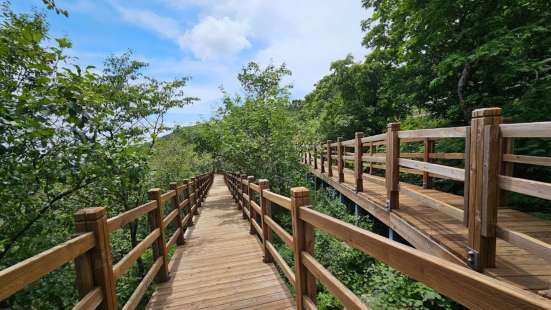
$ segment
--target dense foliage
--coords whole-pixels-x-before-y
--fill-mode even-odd
[[[159,135],[165,130],[164,117],[169,109],[186,105],[196,100],[184,96],[183,90],[189,78],[181,78],[166,82],[143,76],[139,71],[148,64],[132,60],[130,52],[106,58],[102,74],[92,73],[93,66],[84,68],[76,64],[76,60],[66,56],[65,50],[72,47],[69,38],[50,39],[46,13],[36,11],[31,14],[14,14],[7,3],[2,4],[3,17],[0,32],[0,197],[0,270],[5,268],[67,240],[74,231],[73,215],[79,208],[105,206],[110,214],[118,214],[136,207],[146,202],[146,190],[152,187],[168,188],[169,181],[176,181],[211,169],[209,159],[195,159],[193,163],[181,160],[183,155],[188,160],[197,157],[192,148],[173,143],[172,138],[160,139]],[[19,309],[24,308],[59,309],[73,306],[77,296],[74,287],[74,266],[68,264],[0,304],[1,308]],[[136,245],[148,230],[146,222],[136,221],[111,236],[113,258],[115,262]],[[121,302],[128,298],[145,272],[144,263],[141,259],[118,283]],[[46,4],[55,9],[53,0]],[[167,169],[166,164],[171,164],[172,172]]]

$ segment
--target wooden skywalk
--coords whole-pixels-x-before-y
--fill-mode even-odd
[[[249,233],[249,222],[242,220],[242,212],[237,209],[221,175],[215,175],[213,186],[207,198],[200,209],[195,225],[189,228],[185,234],[186,245],[178,246],[169,264],[170,278],[168,282],[160,283],[145,309],[294,309],[297,305],[273,264],[263,264],[263,251],[257,237]]]
[[[393,229],[416,248],[458,264],[465,266],[467,258],[468,230],[462,222],[422,202],[404,194],[400,193],[400,207],[391,213],[386,211],[386,189],[384,185],[385,179],[377,176],[364,176],[364,190],[358,193],[354,193],[354,172],[344,169],[344,182],[339,183],[337,177],[329,177],[312,168],[312,173],[326,182],[374,216]],[[551,289],[551,263],[529,252],[498,238],[496,260],[496,268],[486,268],[483,272],[488,275],[523,289],[537,294],[539,291]],[[551,223],[511,209],[499,209],[498,214],[498,221],[503,228],[511,228],[549,243],[551,235]],[[412,190],[421,195],[448,205],[463,214],[464,197],[427,189],[402,182],[401,186]]]

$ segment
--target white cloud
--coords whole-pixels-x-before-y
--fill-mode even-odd
[[[251,27],[247,22],[240,20],[233,20],[227,17],[222,17],[220,20],[212,16],[207,16],[191,29],[186,31],[184,35],[180,37],[179,43],[181,48],[185,50],[190,50],[199,58],[203,60],[215,60],[222,57],[236,54],[242,50],[252,46],[247,37],[252,35]]]
[[[368,51],[360,45],[363,37],[360,21],[367,18],[373,13],[361,7],[361,2],[356,0],[344,0],[340,1],[328,0],[282,0],[274,1],[252,0],[156,0],[164,3],[172,9],[187,12],[195,7],[200,9],[199,17],[210,20],[227,18],[236,21],[242,21],[250,26],[250,31],[254,32],[255,44],[251,49],[253,55],[248,59],[241,58],[241,63],[237,64],[232,58],[234,65],[242,65],[249,61],[255,61],[264,65],[272,58],[277,66],[285,61],[293,74],[292,79],[295,86],[293,93],[298,98],[313,90],[313,85],[329,72],[330,62],[346,57],[351,52],[359,62]],[[209,39],[203,37],[212,33],[207,32],[196,36],[200,42],[192,50],[204,60],[209,53],[216,53],[216,45],[203,43]],[[249,36],[241,34],[243,46]],[[239,50],[239,43],[233,43],[238,46],[234,49]]]
[[[172,18],[161,16],[153,12],[146,10],[131,8],[125,8],[114,4],[115,8],[126,22],[136,25],[144,29],[149,30],[161,35],[164,38],[173,40],[177,40],[181,33],[178,21]]]

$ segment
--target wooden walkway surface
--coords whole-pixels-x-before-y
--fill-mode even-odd
[[[291,309],[295,309],[296,303],[273,264],[262,263],[263,253],[257,237],[249,234],[249,222],[242,219],[242,211],[237,209],[221,175],[216,175],[211,189],[207,198],[203,204],[194,226],[188,229],[185,234],[186,244],[177,248],[169,264],[170,281],[159,284],[145,309]]]
[[[386,189],[384,185],[385,178],[363,174],[364,190],[358,194],[354,193],[355,181],[353,172],[347,169],[343,170],[345,179],[343,183],[338,182],[336,170],[333,166],[334,177],[328,178],[327,173],[321,174],[319,169],[310,169],[313,173],[387,225],[392,228],[405,239],[418,249],[464,266],[466,265],[468,240],[468,229],[464,227],[462,222],[426,204],[431,200],[442,202],[453,208],[462,215],[464,201],[463,197],[404,183],[400,185],[414,191],[424,197],[425,203],[401,193],[400,194],[400,208],[390,213],[386,211]],[[485,268],[484,273],[495,278],[536,294],[540,291],[551,290],[551,258],[545,256],[537,256],[509,243],[498,236],[497,243],[496,268]],[[521,233],[544,242],[551,244],[551,222],[547,221],[510,209],[498,209],[498,227]],[[319,160],[318,167],[322,167]]]

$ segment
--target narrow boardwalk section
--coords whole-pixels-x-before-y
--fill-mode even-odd
[[[203,204],[196,222],[185,234],[186,244],[177,248],[170,262],[170,281],[159,284],[146,309],[292,309],[296,308],[294,300],[273,264],[262,263],[263,254],[259,241],[255,236],[249,234],[249,222],[242,219],[242,211],[237,209],[221,175],[216,175],[208,197]]]

